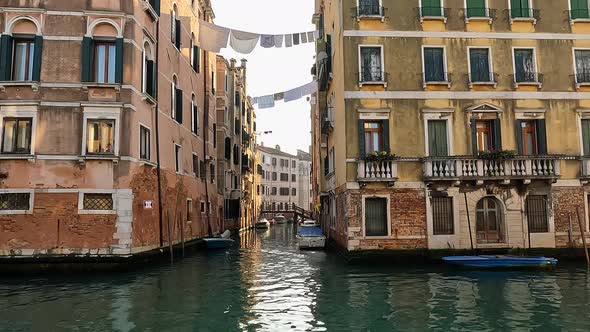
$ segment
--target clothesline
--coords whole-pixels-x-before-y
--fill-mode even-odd
[[[288,102],[300,99],[306,96],[314,93],[318,91],[318,81],[313,81],[308,83],[292,89],[286,91],[252,98],[252,102],[255,106],[257,103],[259,109],[271,108],[275,106],[276,101],[284,100],[284,102]]]
[[[235,51],[242,54],[249,54],[259,45],[264,48],[272,48],[291,47],[306,43],[316,42],[314,41],[319,38],[319,31],[309,31],[285,34],[261,34],[226,28],[215,24],[200,20],[199,35],[200,47],[205,50],[210,52],[219,53],[222,48],[226,48],[229,40],[230,47]]]

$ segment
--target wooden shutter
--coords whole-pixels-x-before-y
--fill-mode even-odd
[[[364,135],[365,135],[364,131],[364,127],[365,121],[363,120],[359,120],[358,123],[358,127],[359,151],[359,156],[360,158],[365,157],[366,154],[365,149],[365,139]]]
[[[475,119],[471,119],[471,136],[472,152],[474,156],[477,156],[479,153],[477,143],[477,120]]]
[[[13,43],[13,37],[5,34],[1,36],[0,43],[0,80],[7,81],[11,80],[12,55]]]
[[[32,80],[37,82],[40,81],[41,68],[42,58],[43,40],[43,36],[35,36],[34,43],[33,69],[32,76]]]
[[[590,156],[590,120],[586,119],[582,119],[581,122],[582,130],[583,148],[584,156]]]
[[[93,78],[92,72],[92,68],[94,55],[94,42],[92,38],[88,37],[83,37],[82,46],[82,57],[81,80],[83,82],[92,82]]]
[[[470,49],[470,59],[471,81],[474,82],[486,82],[490,81],[490,70],[488,49]]]
[[[151,0],[151,3],[154,10],[159,17],[160,15],[160,0]]]
[[[176,27],[175,36],[175,44],[178,49],[180,49],[181,39],[181,31],[180,20],[176,20],[176,22],[175,29]]]
[[[194,46],[193,49],[193,66],[194,70],[198,73],[200,72],[200,50],[198,46]]]
[[[522,17],[528,17],[530,16],[529,5],[529,0],[511,0],[511,17],[515,18]]]
[[[486,15],[486,11],[485,0],[467,0],[467,17],[485,17]]]
[[[581,18],[588,18],[589,14],[588,7],[588,0],[571,0],[571,17],[572,19]]]
[[[516,120],[515,122],[516,132],[517,150],[519,155],[523,155],[523,142],[522,127],[523,121],[521,120]]]
[[[441,0],[422,0],[422,15],[425,16],[441,16]]]
[[[381,150],[385,151],[390,152],[390,131],[389,120],[384,120],[382,121],[383,135],[383,149]]]
[[[193,109],[192,111],[194,115],[192,120],[193,120],[194,133],[198,135],[199,131],[198,124],[198,116],[199,116],[198,112],[198,108],[196,104],[194,106],[193,104]]]
[[[492,121],[492,131],[493,149],[496,150],[502,150],[501,126],[501,124],[500,119],[495,119],[493,120]]]
[[[535,121],[536,126],[537,146],[537,151],[539,155],[546,155],[547,153],[547,149],[546,128],[546,124],[544,119],[539,119]]]
[[[123,48],[124,42],[123,38],[117,38],[115,43],[116,49],[115,73],[115,83],[122,83],[123,73]]]
[[[429,145],[429,156],[448,156],[447,130],[446,125],[446,120],[432,120],[428,122],[428,126],[429,142],[426,143]]]
[[[176,94],[175,98],[176,104],[176,110],[175,119],[178,123],[182,124],[183,120],[183,108],[182,110],[183,104],[183,91],[179,89],[176,89]]]
[[[154,61],[150,60],[146,60],[146,93],[152,97],[155,97],[154,90],[155,83],[154,70]]]

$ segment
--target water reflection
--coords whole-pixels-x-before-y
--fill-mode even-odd
[[[304,331],[421,331],[431,329],[444,331],[461,330],[479,331],[540,330],[554,331],[563,330],[590,331],[590,277],[587,271],[564,265],[554,272],[469,272],[438,267],[406,268],[386,264],[362,266],[348,265],[333,255],[322,252],[298,251],[295,240],[295,227],[288,225],[274,225],[270,229],[242,234],[234,249],[200,253],[176,263],[123,274],[85,275],[58,275],[32,279],[22,278],[0,279],[0,331]]]

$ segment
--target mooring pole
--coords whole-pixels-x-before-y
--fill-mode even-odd
[[[466,193],[464,193],[464,198],[466,210],[468,224],[470,241],[472,251],[474,250],[474,246],[473,242],[472,233],[471,227],[470,216],[467,199]]]
[[[173,263],[173,246],[171,238],[171,232],[170,217],[168,213],[167,214],[167,224],[168,236],[168,240],[170,255],[170,262]]]

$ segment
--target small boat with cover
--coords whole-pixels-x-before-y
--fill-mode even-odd
[[[528,268],[551,267],[555,266],[557,263],[557,259],[548,257],[538,256],[522,256],[500,255],[474,255],[472,256],[446,256],[441,259],[446,263],[461,266],[475,268]]]
[[[205,238],[203,239],[208,249],[224,249],[230,247],[235,242],[233,239],[229,238],[231,234],[230,230],[226,230],[220,237],[213,237]]]

